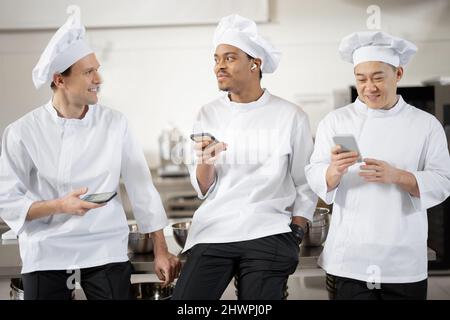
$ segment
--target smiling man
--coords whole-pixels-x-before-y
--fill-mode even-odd
[[[219,89],[226,92],[222,97],[204,106],[198,116],[196,129],[213,135],[215,139],[205,135],[205,139],[196,143],[197,163],[191,170],[191,181],[200,198],[207,199],[195,213],[184,250],[190,252],[175,289],[173,299],[219,299],[234,275],[238,277],[238,299],[282,299],[284,287],[289,275],[294,272],[298,264],[299,248],[308,220],[312,220],[317,198],[307,185],[304,170],[312,151],[312,140],[308,119],[305,113],[295,105],[272,94],[261,86],[261,73],[273,73],[278,66],[280,53],[257,33],[256,23],[234,14],[221,19],[214,36],[214,69]]]
[[[173,281],[180,268],[179,260],[168,252],[162,229],[166,226],[168,222],[159,195],[153,185],[145,157],[124,116],[118,112],[97,104],[101,80],[97,58],[84,39],[85,30],[77,17],[70,17],[51,39],[33,71],[33,81],[37,88],[50,83],[54,95],[49,102],[29,113],[7,127],[4,133],[0,163],[0,216],[19,237],[25,299],[70,299],[76,281],[80,283],[88,299],[131,299],[130,280],[132,268],[127,256],[128,228],[126,217],[120,200],[116,197],[106,204],[97,204],[79,199],[83,194],[117,191],[122,177],[129,195],[140,232],[152,234],[155,258],[155,272],[166,284]]]
[[[343,59],[353,64],[358,96],[354,103],[332,112],[321,121],[317,131],[314,152],[305,172],[311,187],[327,204],[333,203],[333,216],[328,236],[319,263],[327,272],[336,277],[336,298],[341,299],[425,299],[427,295],[427,209],[445,200],[450,195],[450,161],[444,129],[435,117],[408,104],[396,92],[398,83],[402,78],[405,67],[417,50],[412,43],[381,32],[358,32],[345,37],[341,42],[339,50]],[[333,144],[333,137],[339,134],[352,134],[357,141],[361,155],[351,151],[342,153],[342,147]],[[365,163],[357,163],[360,155]]]

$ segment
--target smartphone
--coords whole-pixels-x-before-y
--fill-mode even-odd
[[[356,151],[360,156],[358,160],[358,162],[362,162],[361,155],[356,140],[354,136],[350,134],[345,134],[341,135],[335,135],[333,138],[334,143],[341,146],[341,152],[347,152]]]
[[[200,133],[195,133],[190,135],[190,139],[195,142],[200,142],[202,141],[204,137],[209,137],[213,142],[217,142],[218,140],[211,134],[207,132],[204,132]]]
[[[107,193],[103,193],[91,194],[87,195],[81,198],[81,200],[95,203],[100,204],[105,203],[109,201],[114,198],[117,194],[117,192],[105,192]]]

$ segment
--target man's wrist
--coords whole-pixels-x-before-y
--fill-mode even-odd
[[[307,227],[303,227],[297,224],[293,223],[291,223],[290,226],[292,233],[297,240],[299,245],[301,243],[306,233],[307,233],[308,225],[305,226]]]
[[[327,190],[328,192],[336,188],[339,184],[342,177],[342,174],[341,174],[335,170],[332,169],[330,165],[326,173],[326,178]]]
[[[158,255],[164,255],[168,253],[168,248],[162,229],[150,233],[152,234],[151,235],[154,247],[154,252],[155,256]]]
[[[54,199],[56,200],[51,200],[51,204],[50,207],[52,208],[51,212],[52,210],[51,214],[55,214],[63,212],[63,207],[62,200],[60,199]]]
[[[291,229],[292,227],[294,228],[300,232],[304,234],[306,234],[307,233],[309,228],[308,224],[302,225],[295,223],[291,223]]]
[[[401,186],[407,184],[408,176],[409,176],[409,172],[399,169],[395,169],[395,171],[396,171],[394,184]]]
[[[302,216],[293,216],[291,221],[292,223],[300,226],[304,230],[306,230],[308,225],[308,219]]]
[[[420,191],[419,189],[417,180],[415,176],[412,172],[406,171],[407,170],[395,169],[399,172],[394,183],[402,189],[406,191],[410,194],[415,197],[420,197]]]

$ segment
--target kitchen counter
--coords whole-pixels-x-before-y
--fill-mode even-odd
[[[317,265],[317,260],[323,248],[322,246],[318,247],[301,247],[300,251],[299,262],[297,269],[298,270],[304,269],[319,268]],[[130,254],[129,256],[135,270],[135,273],[153,273],[153,254]],[[183,264],[186,259],[186,255],[181,253],[181,248],[176,243],[173,237],[169,236],[166,236],[167,241],[170,253],[177,253]]]
[[[8,278],[20,276],[21,266],[21,262],[19,250],[18,240],[0,240],[0,278]],[[297,270],[319,268],[317,265],[317,260],[323,248],[322,246],[318,247],[304,247],[302,246],[300,250],[299,263]],[[129,253],[130,260],[134,267],[136,273],[154,273],[153,268],[153,254],[137,254]],[[183,263],[186,259],[186,255],[181,254],[181,247],[175,242],[170,225],[179,219],[170,219],[170,224],[164,230],[169,251],[179,256]],[[436,253],[432,250],[428,248],[428,260],[431,261],[436,260]],[[1,234],[9,229],[6,227],[0,227],[0,234]]]
[[[0,278],[8,278],[20,276],[21,267],[22,263],[21,262],[19,250],[18,240],[0,240]],[[136,273],[154,273],[153,265],[154,258],[152,253],[146,254],[134,254],[129,251],[129,258],[134,267]],[[323,248],[321,247],[301,247],[300,254],[300,262],[297,269],[318,268],[317,264],[317,260]],[[186,259],[186,255],[181,253],[181,247],[175,242],[170,225],[179,219],[174,220],[170,219],[170,223],[168,227],[165,228],[164,233],[166,237],[167,244],[170,252],[178,255],[183,263]],[[6,226],[5,228],[0,228],[0,234],[8,230]]]

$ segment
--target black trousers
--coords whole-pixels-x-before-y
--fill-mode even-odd
[[[353,279],[335,276],[335,296],[337,300],[426,300],[427,296],[427,279],[418,282],[410,283],[381,283],[379,289],[377,288],[370,289],[366,282]]]
[[[298,264],[299,243],[291,232],[261,238],[253,240],[228,243],[208,244],[197,244],[190,250],[173,293],[172,300],[218,300],[221,296],[233,277],[237,276],[238,299],[242,300],[259,299],[267,299],[280,300],[284,297],[283,290],[290,274],[294,272]]]
[[[22,278],[24,287],[24,300],[70,300],[75,286],[75,281],[79,282],[88,300],[103,300],[108,299],[119,300],[132,299],[131,284],[130,279],[133,268],[130,262],[112,263],[96,267],[86,268],[74,271],[59,270],[39,271],[22,274]]]

